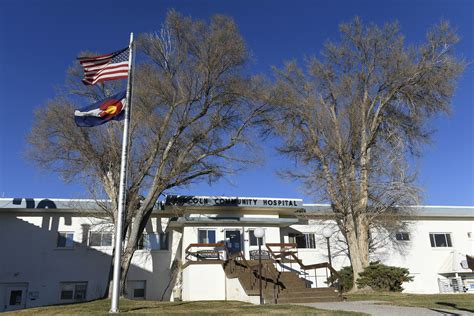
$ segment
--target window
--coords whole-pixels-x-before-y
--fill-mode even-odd
[[[17,305],[21,305],[22,301],[23,291],[21,290],[13,290],[10,292],[10,296],[9,305],[12,306]]]
[[[258,241],[256,236],[255,238],[254,231],[254,230],[249,230],[249,242],[250,246],[258,246]]]
[[[431,233],[429,234],[430,238],[431,247],[452,247],[451,234],[449,233]]]
[[[60,248],[72,248],[74,245],[74,233],[72,232],[58,232],[57,247]]]
[[[249,245],[252,246],[258,246],[258,242],[257,237],[255,237],[254,233],[254,229],[250,229],[252,230],[249,230]],[[262,241],[262,246],[263,244],[263,238],[264,238],[263,236],[261,243]]]
[[[87,282],[61,282],[60,285],[60,299],[63,300],[85,300],[86,298]]]
[[[89,246],[94,247],[101,247],[112,246],[112,233],[106,232],[90,232],[89,239]]]
[[[145,299],[146,293],[146,281],[144,280],[137,281],[133,280],[134,281],[131,280],[127,282],[127,295],[129,299],[136,299],[140,300],[141,299]]]
[[[152,233],[148,234],[143,234],[138,243],[138,249],[157,250],[169,250],[168,243],[168,233]]]
[[[198,232],[198,243],[216,243],[216,231],[214,230],[209,230],[199,229]]]
[[[307,233],[297,234],[289,233],[289,242],[291,243],[295,243],[297,244],[297,248],[316,248],[315,237],[316,236],[312,233]]]
[[[410,239],[409,233],[405,232],[398,232],[397,234],[396,232],[395,238],[396,236],[396,240],[401,241],[409,241]]]

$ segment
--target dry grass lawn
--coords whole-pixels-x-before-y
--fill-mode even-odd
[[[120,301],[120,307],[121,313],[164,315],[263,315],[271,314],[294,315],[322,315],[326,316],[341,315],[364,315],[366,314],[338,311],[326,311],[304,306],[294,305],[265,305],[261,306],[237,301],[210,301],[188,302],[171,302],[149,301],[136,301],[124,299]],[[110,300],[95,300],[97,301],[64,305],[57,305],[28,309],[7,313],[5,315],[102,315],[107,315],[110,307]]]
[[[385,303],[402,306],[421,307],[436,309],[452,309],[462,311],[474,312],[474,294],[433,294],[433,295],[394,293],[376,293],[372,294],[349,294],[344,296],[350,301],[358,301],[369,300],[384,301]]]

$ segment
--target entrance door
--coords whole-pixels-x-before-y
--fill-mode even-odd
[[[242,250],[241,243],[241,235],[240,230],[226,230],[225,232],[225,236],[228,249],[230,253],[234,253],[239,252]]]
[[[26,307],[25,303],[26,303],[27,286],[26,285],[24,286],[10,286],[6,288],[6,300],[5,311],[9,311],[21,309]]]

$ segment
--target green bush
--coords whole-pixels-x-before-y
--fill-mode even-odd
[[[389,266],[384,265],[377,261],[378,262],[373,262],[361,273],[360,277],[357,282],[359,288],[368,286],[377,291],[381,291],[400,292],[404,289],[401,286],[403,282],[409,282],[413,280],[413,277],[409,276],[409,271],[405,268]]]
[[[329,279],[330,282],[334,282],[338,281],[340,288],[341,292],[346,292],[353,288],[353,273],[352,268],[351,266],[347,266],[345,267],[344,267],[339,271],[338,272],[340,276],[339,281],[333,274]]]
[[[361,273],[360,277],[357,281],[358,288],[369,287],[376,291],[381,291],[400,292],[404,289],[401,286],[403,282],[409,282],[413,280],[413,277],[409,276],[409,272],[408,269],[399,267],[387,266],[378,262],[373,262]],[[353,288],[353,274],[352,267],[346,266],[339,271],[340,277],[339,281],[342,291],[346,292]],[[335,281],[334,276],[331,281]]]

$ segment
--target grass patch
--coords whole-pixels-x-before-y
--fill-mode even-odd
[[[281,314],[304,315],[322,315],[326,316],[341,315],[364,315],[366,314],[338,311],[327,311],[304,306],[284,304],[285,305],[265,305],[261,306],[237,301],[211,301],[177,302],[145,301],[140,301],[120,299],[120,309],[121,313],[147,314],[162,315],[228,315],[232,314],[237,315]],[[110,300],[98,300],[89,302],[72,304],[47,306],[43,307],[27,309],[9,313],[6,314],[20,315],[24,314],[45,315],[107,315],[110,308]]]
[[[389,304],[397,305],[401,306],[422,307],[436,309],[453,309],[463,311],[474,312],[474,294],[415,294],[393,293],[376,293],[372,294],[349,294],[345,295],[349,301],[364,301],[368,300],[383,301]]]

